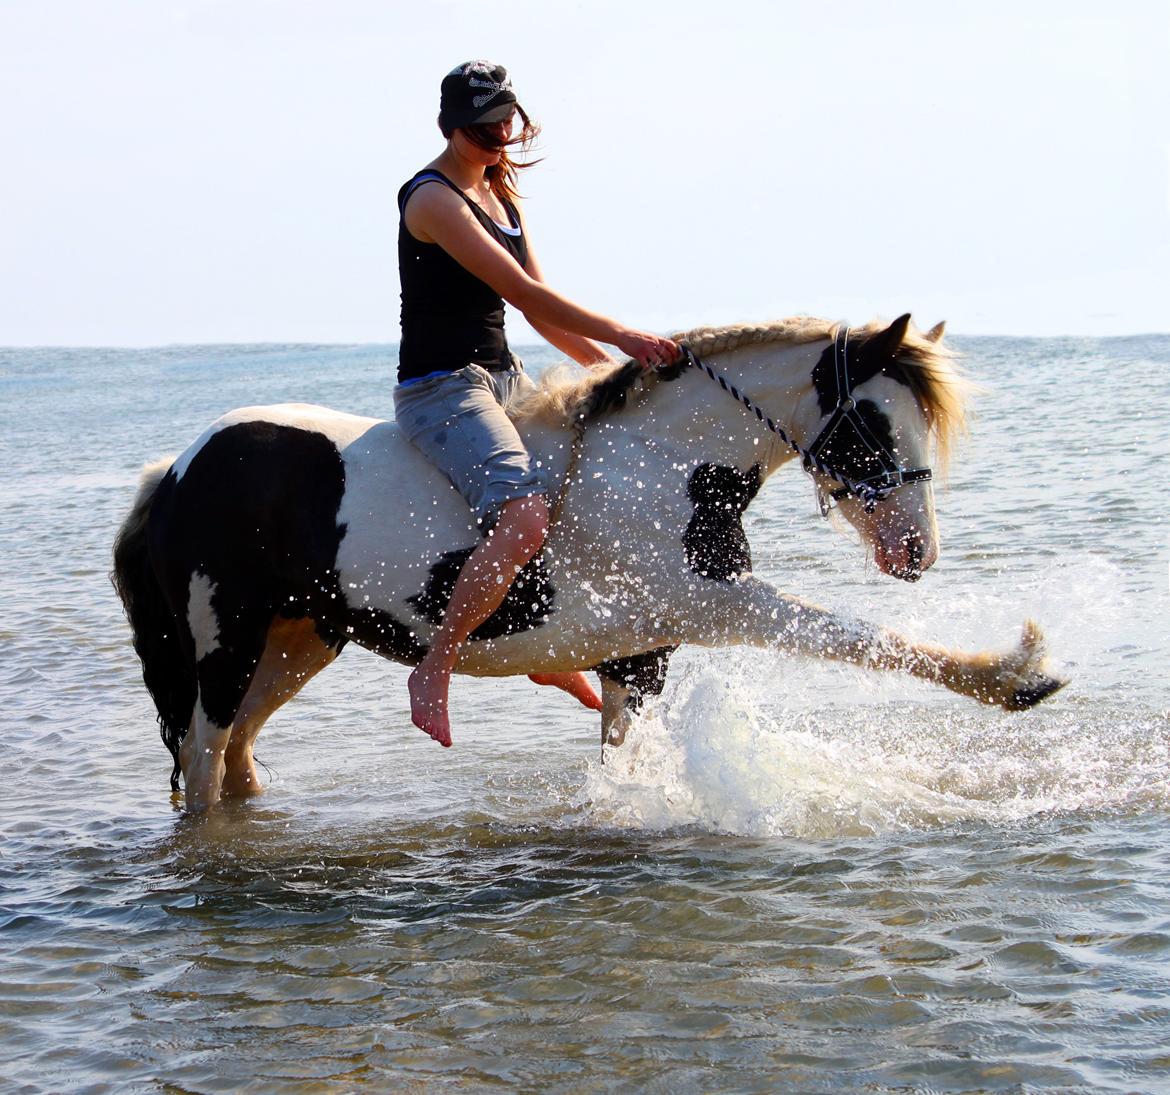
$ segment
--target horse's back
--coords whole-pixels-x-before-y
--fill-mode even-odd
[[[391,422],[307,404],[240,407],[215,420],[173,464],[156,499],[152,518],[154,550],[176,568],[174,579],[184,583],[201,560],[217,560],[217,570],[272,575],[275,580],[301,580],[306,573],[338,572],[355,587],[386,583],[386,567],[426,568],[445,552],[474,544],[478,538],[469,510],[449,482]]]
[[[236,435],[242,444],[247,444],[248,438],[264,427],[278,427],[296,433],[319,436],[328,439],[339,452],[374,427],[389,426],[392,432],[397,433],[396,427],[381,420],[352,414],[317,405],[301,403],[286,403],[243,407],[228,412],[212,423],[179,457],[172,466],[177,478],[181,479],[195,459],[213,439],[226,432]]]

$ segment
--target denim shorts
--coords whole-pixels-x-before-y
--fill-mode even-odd
[[[394,393],[396,421],[406,436],[447,476],[471,508],[482,531],[487,532],[496,521],[500,507],[512,500],[547,493],[546,475],[530,455],[505,410],[515,399],[535,386],[519,364],[506,371],[492,372],[473,364],[458,370],[396,386]]]

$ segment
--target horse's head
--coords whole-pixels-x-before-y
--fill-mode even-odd
[[[847,486],[814,469],[823,506],[835,499],[844,518],[857,529],[883,573],[915,582],[938,557],[938,535],[929,470],[934,456],[945,460],[948,439],[962,423],[962,388],[941,345],[942,324],[923,335],[911,328],[908,314],[888,325],[841,332],[819,357],[811,375],[820,421],[813,427],[806,445],[819,461],[840,475]]]
[[[620,409],[645,417],[636,428],[669,434],[677,445],[691,445],[703,454],[698,461],[746,470],[758,464],[766,477],[802,449],[813,451],[809,464],[823,499],[838,499],[843,516],[858,529],[883,572],[914,581],[938,558],[938,538],[928,471],[933,456],[944,462],[949,440],[962,425],[965,387],[941,344],[942,324],[923,335],[911,327],[908,314],[891,324],[847,330],[824,320],[800,317],[769,324],[697,329],[675,335],[690,355],[653,375],[639,399],[628,399],[646,376],[640,365],[632,361],[573,380],[550,375],[515,415],[520,422],[546,421],[569,429]],[[721,398],[703,381],[680,390],[672,382],[690,373],[690,363],[717,383],[732,399]],[[665,387],[675,394],[670,400],[652,396]]]

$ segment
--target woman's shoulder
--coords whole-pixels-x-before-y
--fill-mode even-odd
[[[426,189],[434,191],[451,191],[461,196],[461,193],[456,185],[439,171],[430,166],[419,171],[403,184],[398,193],[398,203],[400,211],[404,209],[407,201],[416,191],[430,183],[439,184]]]
[[[401,195],[399,204],[401,223],[414,238],[423,243],[434,243],[436,234],[478,227],[472,204],[461,191],[447,180],[441,180],[448,185],[437,185],[438,179],[422,179],[413,189],[407,190]]]

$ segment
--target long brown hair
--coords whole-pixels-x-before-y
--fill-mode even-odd
[[[491,125],[473,125],[462,128],[469,141],[478,147],[490,151],[501,151],[499,163],[486,169],[485,176],[493,193],[502,201],[515,201],[520,195],[517,187],[518,171],[534,166],[542,160],[538,159],[513,160],[507,150],[517,145],[526,153],[540,132],[540,126],[529,117],[517,102],[516,110],[522,122],[520,131],[501,145]],[[454,131],[443,133],[449,139]]]

